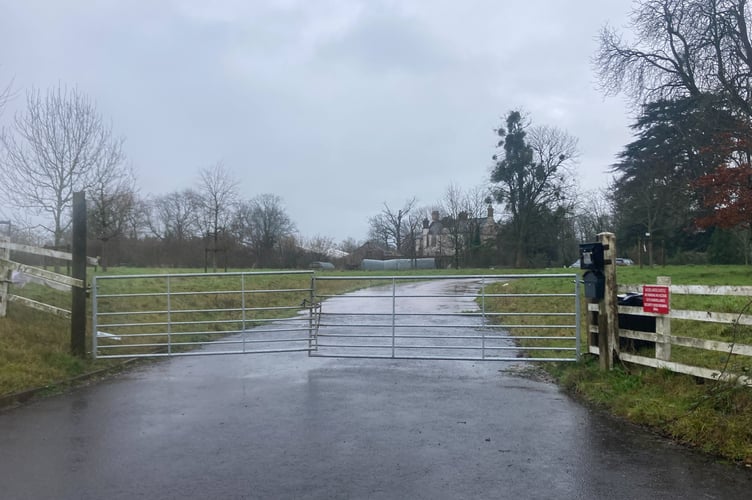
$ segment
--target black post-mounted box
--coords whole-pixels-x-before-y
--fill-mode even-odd
[[[604,246],[600,243],[587,243],[579,245],[580,263],[581,269],[598,270],[603,270],[605,266],[604,255]]]
[[[588,299],[593,299],[600,300],[604,298],[605,294],[605,275],[599,271],[589,270],[584,273],[583,278],[585,293],[585,297]]]

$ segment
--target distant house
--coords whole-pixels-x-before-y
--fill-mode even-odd
[[[453,256],[456,248],[462,244],[475,240],[481,243],[487,243],[495,240],[498,229],[498,225],[494,219],[493,207],[489,205],[487,211],[487,217],[471,218],[464,212],[459,214],[456,220],[450,217],[441,218],[438,210],[432,211],[432,220],[425,219],[420,239],[416,243],[416,252],[419,257],[440,257]]]

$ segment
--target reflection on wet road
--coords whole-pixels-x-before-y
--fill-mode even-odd
[[[317,356],[341,356],[413,359],[468,359],[515,358],[517,353],[514,344],[502,330],[487,325],[475,300],[482,284],[480,279],[464,279],[440,280],[406,283],[373,287],[326,300],[321,306],[317,332]]]

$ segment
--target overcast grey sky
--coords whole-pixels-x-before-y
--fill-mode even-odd
[[[619,27],[626,24],[630,0],[523,1],[477,0],[143,0],[0,0],[0,84],[13,78],[15,90],[22,92],[1,117],[5,124],[23,104],[23,91],[30,87],[75,86],[95,100],[100,112],[111,121],[116,134],[126,137],[126,150],[143,194],[162,194],[195,185],[199,169],[220,161],[241,181],[240,194],[247,199],[264,192],[279,195],[302,236],[366,239],[368,217],[379,212],[384,202],[395,208],[414,195],[422,206],[439,201],[450,182],[466,188],[487,182],[496,138],[493,131],[510,108],[523,108],[535,123],[560,127],[580,139],[579,183],[584,190],[606,186],[609,166],[630,136],[628,114],[621,98],[606,98],[597,91],[590,62],[599,28],[606,22]]]

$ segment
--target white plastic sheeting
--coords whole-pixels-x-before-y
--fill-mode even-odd
[[[417,258],[415,259],[395,259],[385,260],[363,259],[361,263],[361,269],[364,270],[374,271],[381,270],[399,270],[422,269],[436,269],[436,263],[434,258]]]
[[[28,283],[35,283],[65,292],[70,291],[70,286],[49,280],[19,271],[14,270],[11,274],[11,284],[19,288],[23,288]]]

